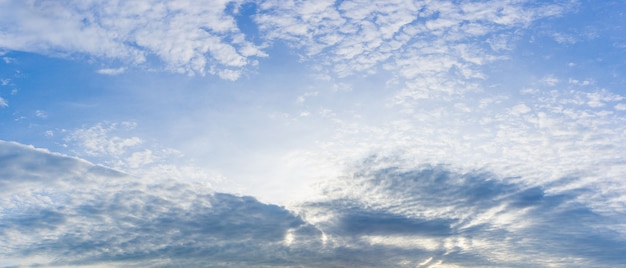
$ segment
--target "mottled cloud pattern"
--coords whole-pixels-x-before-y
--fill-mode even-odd
[[[420,165],[408,170],[394,166],[394,161],[373,156],[365,160],[346,176],[328,184],[323,200],[302,204],[299,215],[275,205],[259,203],[255,198],[214,192],[209,189],[183,182],[140,179],[77,159],[14,143],[0,142],[2,205],[0,216],[3,266],[20,265],[61,265],[160,266],[183,265],[214,267],[248,266],[311,267],[327,266],[396,267],[468,267],[539,267],[551,265],[609,267],[623,263],[626,247],[622,222],[626,214],[602,215],[577,200],[586,193],[583,188],[550,195],[544,188],[524,186],[486,172],[458,173],[442,166]],[[560,183],[570,183],[576,178],[567,178]]]
[[[0,267],[47,266],[80,267],[618,267],[626,262],[626,94],[625,44],[626,6],[622,1],[438,0],[328,0],[102,1],[0,0],[0,255]]]
[[[166,2],[162,1],[120,2],[83,1],[75,2],[35,1],[23,1],[17,2],[8,1],[0,3],[2,14],[1,24],[8,26],[2,28],[2,40],[0,44],[2,48],[57,55],[72,54],[82,54],[120,61],[124,64],[143,64],[155,56],[164,63],[166,69],[176,72],[191,74],[214,74],[226,79],[235,79],[239,77],[241,68],[254,63],[254,57],[266,56],[258,47],[247,40],[237,27],[234,17],[238,4],[230,1],[186,1]],[[115,74],[123,71],[123,68],[107,68],[99,71],[104,74]]]
[[[147,181],[133,178],[125,174],[80,160],[59,155],[13,143],[0,142],[0,160],[3,168],[0,174],[2,188],[0,222],[1,259],[0,266],[39,264],[28,260],[41,257],[40,265],[87,265],[96,264],[152,266],[175,265],[207,266],[250,265],[288,265],[299,252],[293,252],[285,243],[286,233],[303,234],[307,240],[319,237],[320,232],[289,211],[274,205],[263,204],[252,198],[215,193],[205,187],[173,181]]]
[[[476,67],[498,58],[498,51],[506,50],[509,41],[515,38],[514,28],[526,27],[535,20],[560,14],[569,7],[568,2],[555,1],[542,4],[526,1],[489,1],[454,4],[448,1],[376,1],[367,3],[356,1],[319,1],[313,2],[291,1],[262,1],[250,3],[257,13],[251,19],[258,25],[257,37],[251,33],[243,34],[236,20],[243,15],[238,9],[245,6],[243,1],[184,1],[168,2],[156,1],[117,2],[82,1],[78,2],[28,1],[0,3],[3,10],[1,24],[11,26],[3,28],[0,47],[55,55],[82,54],[120,61],[124,64],[142,64],[155,57],[161,60],[170,71],[191,74],[215,74],[225,79],[236,80],[241,76],[243,68],[257,65],[257,59],[268,56],[263,49],[272,42],[285,42],[302,51],[302,56],[312,60],[313,65],[327,66],[330,74],[341,77],[356,73],[375,73],[380,66],[398,74],[400,78],[412,80],[406,84],[410,90],[420,87],[414,80],[422,80],[424,74],[440,73],[438,82],[445,81],[444,73],[451,69],[466,78],[482,78]],[[121,67],[100,69],[102,74],[115,74],[125,70]],[[431,81],[427,86],[434,90],[450,91]]]
[[[515,178],[500,178],[486,171],[474,171],[466,173],[458,173],[445,166],[419,165],[408,169],[397,166],[395,160],[373,156],[356,166],[352,174],[332,183],[326,189],[329,199],[307,204],[307,217],[337,243],[349,247],[352,251],[374,256],[373,251],[383,252],[385,262],[373,257],[367,261],[381,267],[390,265],[387,261],[393,259],[411,268],[426,260],[434,268],[436,263],[448,264],[452,267],[499,267],[598,266],[618,265],[623,261],[622,252],[626,249],[623,226],[620,222],[626,215],[622,213],[601,213],[580,202],[581,197],[589,193],[588,189],[580,188],[554,194],[549,193],[550,187],[527,186],[512,182]],[[575,184],[576,178],[563,178],[558,184]]]

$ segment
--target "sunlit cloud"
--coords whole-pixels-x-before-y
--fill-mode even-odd
[[[589,2],[563,0],[545,1],[273,1],[124,1],[0,1],[0,157],[0,266],[71,266],[368,267],[614,267],[624,263],[626,197],[626,108],[623,28],[625,4],[619,1]]]

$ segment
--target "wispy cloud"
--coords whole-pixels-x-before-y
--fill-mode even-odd
[[[102,161],[101,164],[130,173],[136,176],[148,179],[155,177],[166,177],[173,179],[188,181],[204,181],[208,183],[220,178],[220,174],[198,166],[188,159],[179,151],[171,148],[163,147],[153,143],[147,143],[141,138],[130,133],[137,127],[137,122],[127,121],[121,122],[101,122],[94,125],[69,131],[64,136],[65,145],[76,155]]]
[[[116,75],[124,73],[126,70],[126,68],[124,67],[120,67],[118,68],[106,68],[97,70],[97,74],[98,73],[106,75]]]
[[[123,138],[118,136],[111,136],[110,133],[117,130],[120,128],[125,129],[134,128],[135,123],[131,122],[122,122],[121,124],[113,123],[101,123],[91,127],[74,131],[67,139],[67,141],[76,142],[81,146],[88,155],[114,155],[112,156],[125,154],[128,148],[141,144],[142,140],[138,137]]]

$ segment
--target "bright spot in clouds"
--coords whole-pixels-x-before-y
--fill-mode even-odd
[[[622,35],[626,5],[620,1],[369,1],[155,1],[0,1],[0,195],[0,267],[29,266],[81,266],[360,267],[616,267],[626,262],[626,182],[626,66],[626,38]]]

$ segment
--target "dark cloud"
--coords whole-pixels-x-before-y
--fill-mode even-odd
[[[311,218],[325,214],[336,215],[330,220],[324,220],[316,224],[322,231],[338,240],[350,239],[351,256],[355,259],[372,254],[371,249],[381,245],[365,239],[372,236],[399,237],[395,251],[393,243],[384,243],[388,258],[403,258],[414,265],[430,256],[443,263],[454,264],[461,266],[516,267],[559,265],[567,267],[582,265],[590,267],[612,267],[625,262],[626,238],[619,222],[624,220],[626,215],[602,215],[580,201],[588,189],[574,189],[554,194],[539,186],[527,186],[514,182],[516,178],[500,178],[485,171],[456,172],[445,166],[422,165],[415,168],[399,168],[392,159],[368,158],[348,176],[328,184],[326,192],[330,200],[308,204]],[[431,246],[419,248],[419,239],[431,240]],[[415,247],[405,246],[412,243]]]
[[[200,189],[191,184],[161,181],[157,182],[143,182],[138,179],[75,159],[52,154],[16,144],[1,142],[0,157],[2,165],[11,168],[2,170],[2,180],[6,186],[26,183],[30,186],[0,194],[0,199],[5,204],[0,213],[0,240],[7,248],[0,254],[8,258],[22,257],[26,265],[30,256],[48,256],[51,262],[43,265],[82,265],[104,263],[115,265],[140,265],[152,262],[154,266],[185,265],[197,266],[286,265],[293,262],[294,257],[305,253],[301,250],[292,251],[284,241],[288,231],[301,239],[312,240],[319,239],[320,232],[283,207],[262,203],[251,197],[237,196]]]
[[[146,181],[82,161],[12,143],[0,142],[0,163],[7,168],[2,170],[3,187],[9,191],[0,192],[0,260],[0,266],[23,265],[89,265],[157,267],[183,266],[210,267],[415,267],[421,264],[425,267],[540,267],[555,266],[615,267],[625,262],[626,240],[622,226],[624,214],[602,214],[585,203],[583,197],[591,190],[580,188],[554,193],[547,188],[520,184],[516,178],[502,178],[485,171],[459,172],[445,166],[418,165],[413,168],[399,167],[394,160],[368,158],[348,176],[328,183],[325,199],[303,204],[300,216],[280,206],[262,203],[251,197],[217,193],[190,183],[160,180]],[[565,178],[560,186],[575,181]]]

